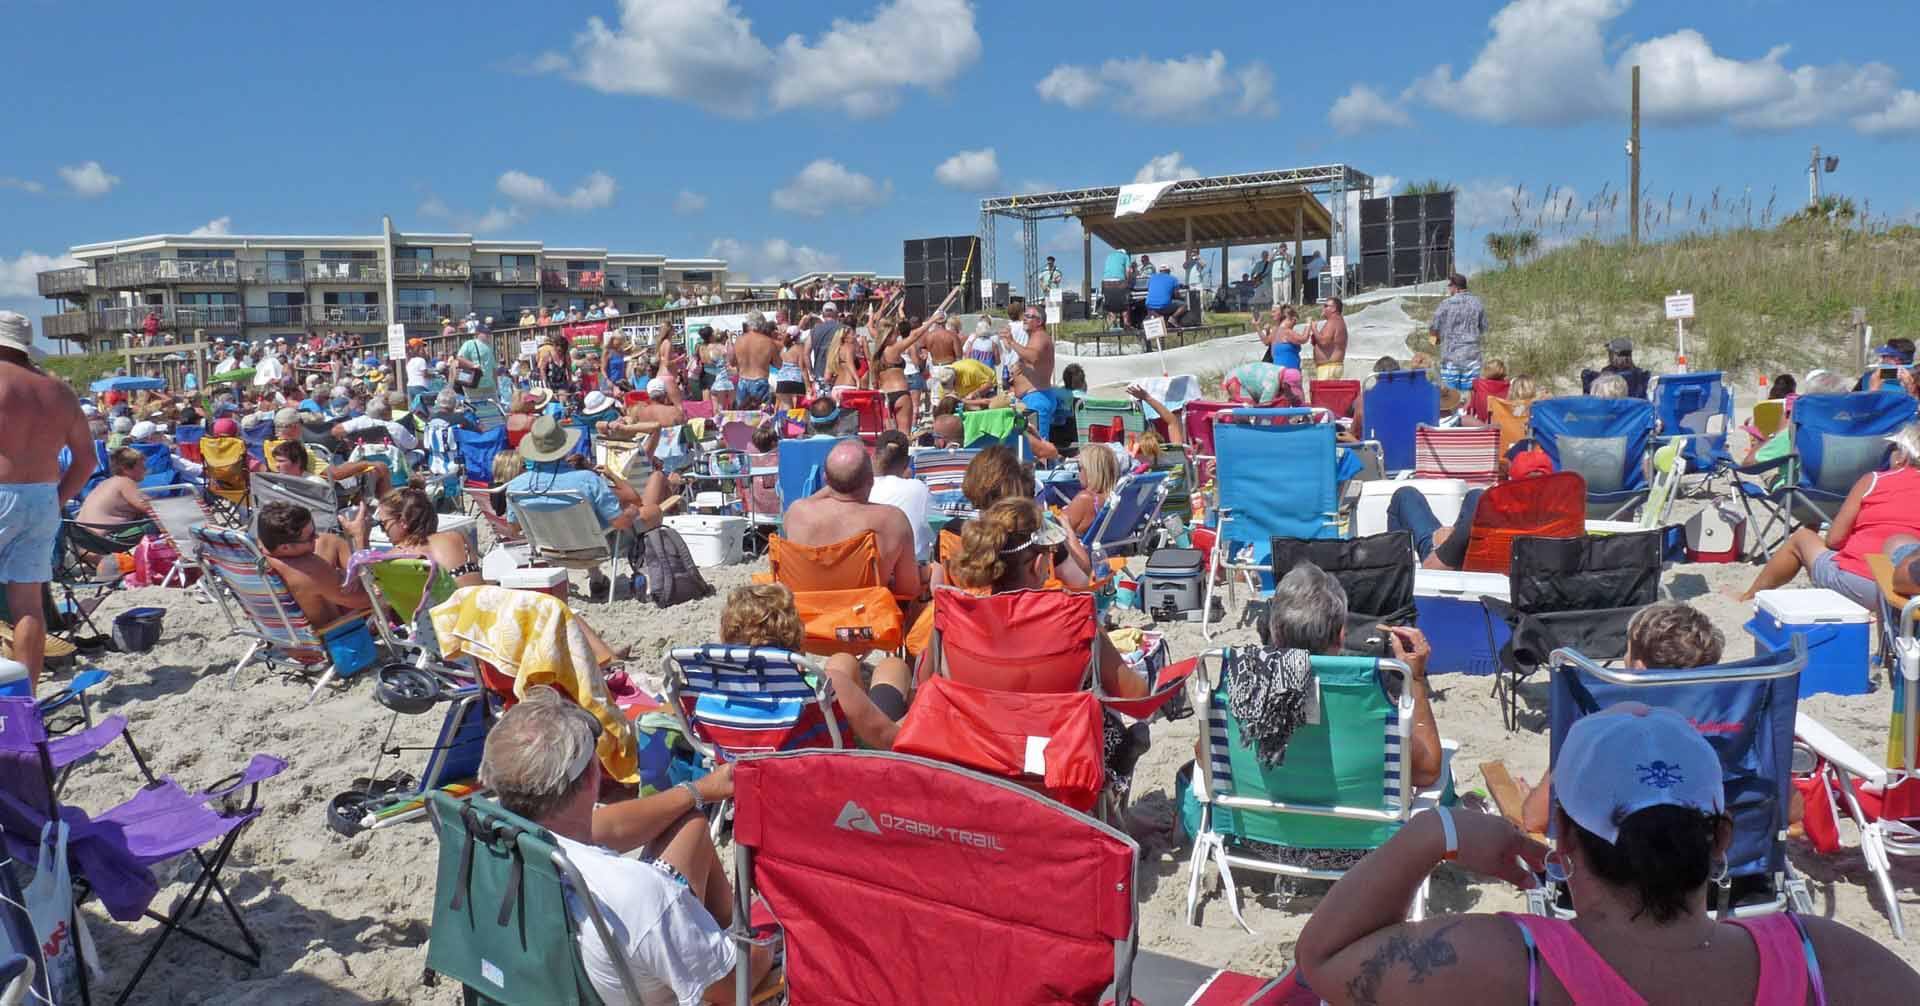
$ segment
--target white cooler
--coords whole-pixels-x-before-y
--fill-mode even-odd
[[[1504,620],[1489,615],[1479,598],[1488,595],[1504,601],[1510,597],[1509,578],[1502,574],[1417,568],[1415,574],[1415,599],[1418,625],[1433,647],[1427,671],[1431,674],[1449,673],[1492,674],[1498,669],[1497,650],[1510,638],[1510,631]],[[1492,625],[1493,636],[1490,645],[1487,626]]]
[[[1406,479],[1402,480],[1376,480],[1362,483],[1359,498],[1354,511],[1352,537],[1362,537],[1388,531],[1388,505],[1395,491],[1403,487],[1413,487],[1425,497],[1436,518],[1442,526],[1451,526],[1457,518],[1469,487],[1463,479]]]
[[[703,569],[739,563],[743,558],[743,542],[748,523],[743,517],[698,514],[666,516],[663,523],[678,532],[685,541],[695,563]]]

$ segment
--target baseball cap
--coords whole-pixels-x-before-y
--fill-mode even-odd
[[[1627,702],[1581,718],[1568,731],[1554,765],[1553,798],[1576,824],[1611,844],[1617,841],[1620,823],[1638,811],[1657,806],[1679,806],[1714,815],[1726,813],[1721,763],[1709,744],[1686,718],[1671,710]]]
[[[1900,348],[1890,344],[1877,347],[1873,352],[1878,357],[1893,357],[1905,364],[1913,363],[1911,356]]]
[[[158,430],[156,426],[152,421],[143,420],[133,424],[128,434],[131,439],[140,440],[152,435]]]
[[[1634,348],[1632,342],[1629,338],[1621,337],[1610,340],[1606,345],[1606,350],[1613,354],[1628,355],[1632,353]]]
[[[112,427],[113,431],[119,433],[127,433],[133,428],[133,422],[130,416],[122,415],[117,417],[113,420]]]
[[[821,312],[823,315],[830,314],[838,314],[838,308],[836,303],[830,301],[822,306]]]
[[[654,377],[647,382],[646,391],[650,398],[655,398],[667,395],[668,391],[668,385],[664,378]]]
[[[239,425],[232,419],[224,416],[215,420],[211,428],[211,435],[218,437],[234,437],[240,435]]]
[[[1552,474],[1554,470],[1552,458],[1530,440],[1516,445],[1519,449],[1512,451],[1509,458],[1508,475],[1509,480],[1518,480],[1537,475]]]

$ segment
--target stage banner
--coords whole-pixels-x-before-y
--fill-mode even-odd
[[[1156,182],[1130,184],[1121,186],[1115,209],[1115,217],[1146,213],[1167,189],[1176,183],[1176,179]]]
[[[585,337],[597,339],[605,333],[608,326],[605,321],[593,321],[566,325],[562,327],[563,335],[571,341]]]

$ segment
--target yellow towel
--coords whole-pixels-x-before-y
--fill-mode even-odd
[[[637,754],[630,724],[612,702],[579,620],[563,601],[543,593],[484,585],[461,588],[429,611],[444,658],[466,655],[491,664],[504,674],[513,675],[515,696],[524,698],[530,687],[552,685],[594,714],[603,727],[596,750],[605,772],[624,783],[638,782]]]

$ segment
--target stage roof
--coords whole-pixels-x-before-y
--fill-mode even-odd
[[[1148,212],[1114,218],[1120,186],[999,197],[982,201],[982,213],[1028,220],[1076,217],[1085,229],[1110,246],[1137,254],[1184,249],[1190,245],[1202,248],[1292,241],[1297,233],[1303,241],[1331,239],[1336,222],[1316,194],[1371,190],[1372,178],[1343,164],[1182,180],[1169,187]]]

